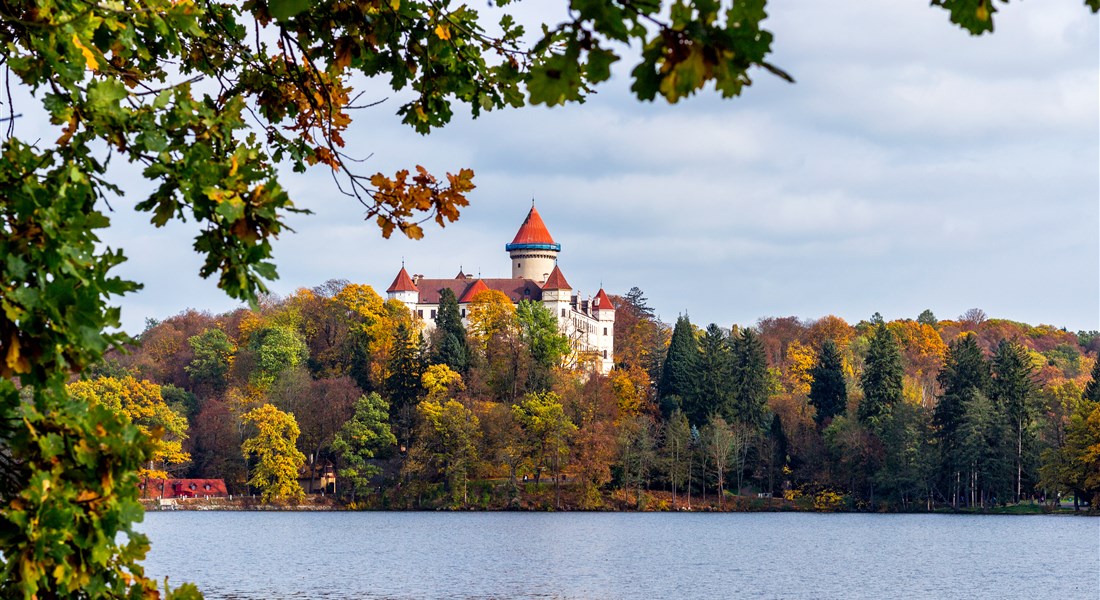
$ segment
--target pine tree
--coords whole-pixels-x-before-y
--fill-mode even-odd
[[[390,401],[391,413],[390,422],[394,424],[400,440],[407,448],[413,425],[412,418],[415,407],[423,390],[421,380],[425,367],[422,338],[415,336],[404,323],[398,325],[395,335],[393,352],[387,365],[388,374],[385,380],[385,389]]]
[[[466,373],[469,365],[469,351],[467,343],[466,331],[460,314],[457,300],[452,290],[444,288],[440,293],[438,313],[435,319],[436,329],[431,357],[431,363],[436,364],[446,364],[455,371],[462,374]]]
[[[752,329],[745,328],[732,342],[733,367],[732,372],[733,396],[733,411],[729,417],[738,422],[744,423],[761,430],[766,426],[765,411],[768,395],[768,374],[765,350],[762,341]]]
[[[977,396],[986,396],[990,386],[990,369],[972,333],[950,343],[945,359],[945,364],[938,377],[943,392],[936,405],[933,421],[940,450],[941,472],[950,479],[947,484],[952,491],[952,504],[957,506],[965,484],[961,476],[968,466],[964,450],[968,433],[966,429],[968,404],[974,402]]]
[[[698,377],[698,395],[688,416],[697,422],[702,422],[713,412],[719,412],[727,416],[733,408],[731,383],[732,377],[732,355],[728,336],[715,324],[711,324],[707,328],[700,342],[700,357]]]
[[[1093,402],[1100,402],[1100,357],[1097,358],[1091,373],[1091,379],[1084,389],[1083,399]]]
[[[892,406],[901,400],[904,374],[899,347],[895,335],[880,321],[875,327],[869,346],[860,383],[865,396],[858,409],[858,418],[860,422],[873,428],[879,419],[883,418],[890,410]]]
[[[691,323],[686,315],[678,318],[672,334],[658,386],[658,395],[663,416],[667,418],[676,408],[682,408],[692,423],[700,425],[705,421],[706,415],[698,415],[696,403],[700,353]]]
[[[1019,503],[1022,493],[1023,468],[1025,447],[1032,447],[1030,427],[1038,410],[1034,377],[1034,368],[1025,348],[1017,342],[1002,340],[999,345],[992,364],[992,399],[1004,413],[1011,431],[1015,457],[1015,501]]]
[[[809,401],[816,409],[815,420],[819,428],[823,427],[836,416],[845,412],[847,405],[847,388],[844,376],[842,359],[834,341],[828,338],[823,344],[816,363],[810,372],[812,379],[810,386]]]

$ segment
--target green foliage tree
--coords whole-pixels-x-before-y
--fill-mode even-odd
[[[389,405],[377,392],[361,396],[356,402],[352,418],[346,422],[336,435],[332,445],[333,449],[343,462],[344,466],[337,472],[350,488],[353,502],[357,494],[362,494],[368,492],[371,478],[379,474],[382,470],[370,462],[377,454],[395,446],[397,441],[389,426]]]
[[[205,386],[212,393],[217,394],[223,392],[228,384],[228,377],[230,370],[232,358],[236,350],[235,345],[223,330],[216,328],[211,328],[198,335],[188,339],[188,343],[193,353],[193,358],[185,369],[191,380],[200,386]]]
[[[817,409],[814,418],[819,429],[827,425],[832,418],[846,411],[848,398],[846,381],[844,375],[842,358],[834,340],[826,339],[822,346],[815,364],[810,372],[811,380],[809,395],[809,403]]]
[[[560,365],[562,358],[570,352],[571,348],[568,337],[560,331],[556,317],[549,308],[538,302],[523,300],[517,305],[516,316],[519,324],[521,339],[526,345],[531,356],[531,367],[528,377],[528,388],[534,391],[545,391],[551,385],[551,375],[553,368]]]
[[[925,309],[918,315],[917,320],[918,323],[935,327],[938,325],[938,320],[934,314],[930,309]]]
[[[570,440],[577,431],[577,427],[566,414],[560,397],[552,392],[528,393],[519,404],[512,407],[514,417],[525,433],[527,452],[535,469],[535,483],[539,482],[541,474],[546,469],[553,478],[555,486],[555,506],[560,509],[560,485],[561,473],[570,453]]]
[[[672,413],[665,423],[661,447],[661,458],[664,470],[667,475],[672,495],[672,506],[675,510],[677,503],[677,492],[683,489],[688,482],[691,459],[691,426],[683,412],[679,410]]]
[[[692,416],[701,422],[714,411],[729,416],[734,410],[734,394],[736,390],[730,385],[733,378],[733,357],[730,341],[726,335],[717,325],[712,323],[707,327],[699,341],[698,366],[695,401],[691,404]]]
[[[436,318],[436,329],[434,333],[431,360],[432,364],[445,364],[458,373],[465,373],[469,363],[469,350],[467,344],[466,330],[462,322],[457,301],[453,292],[447,288],[440,291],[439,306]]]
[[[423,393],[422,378],[426,367],[423,350],[419,336],[415,336],[409,327],[402,323],[398,325],[394,337],[394,346],[387,368],[388,373],[385,382],[385,390],[390,399],[391,413],[391,422],[397,426],[400,439],[407,446],[412,432],[415,407]]]
[[[619,461],[621,468],[621,483],[624,488],[633,488],[636,493],[636,505],[638,509],[644,509],[644,497],[643,490],[647,487],[658,460],[657,449],[659,425],[648,415],[638,415],[626,420],[620,428],[618,437]]]
[[[270,325],[253,333],[249,340],[248,348],[254,354],[256,363],[252,376],[253,382],[261,387],[268,387],[283,373],[300,365],[307,359],[308,351],[299,333],[287,325]]]
[[[466,504],[468,500],[468,481],[478,459],[477,442],[480,437],[479,420],[473,412],[455,400],[444,400],[428,399],[419,403],[417,409],[422,419],[423,428],[418,438],[422,445],[418,450],[424,452],[428,461],[442,473],[453,502]]]
[[[939,446],[941,471],[946,478],[947,489],[952,490],[952,503],[955,507],[963,499],[961,494],[966,483],[960,479],[967,466],[963,451],[967,434],[964,429],[966,422],[967,403],[979,395],[987,397],[990,384],[990,368],[979,347],[974,334],[968,334],[950,344],[945,359],[945,364],[937,379],[943,391],[936,404],[933,421]],[[984,417],[984,405],[978,405],[976,415]]]
[[[895,335],[881,322],[874,328],[868,349],[863,372],[860,381],[864,396],[858,410],[859,421],[872,427],[889,412],[892,406],[901,401],[902,397],[904,371],[899,347]]]
[[[125,343],[111,299],[138,287],[109,273],[124,260],[120,252],[99,244],[95,231],[110,224],[98,203],[118,191],[108,165],[126,161],[139,166],[154,190],[136,205],[158,227],[189,216],[198,225],[194,249],[204,257],[200,275],[211,276],[234,298],[253,301],[275,275],[271,240],[284,230],[286,215],[299,211],[277,179],[281,163],[298,172],[319,164],[343,174],[347,192],[362,201],[387,237],[396,229],[414,239],[424,235],[418,222],[425,213],[441,225],[455,220],[474,184],[465,168],[441,181],[421,169],[369,176],[349,172],[342,137],[350,121],[353,77],[385,77],[394,89],[411,93],[398,112],[406,123],[423,133],[450,120],[454,101],[468,105],[475,116],[490,109],[531,103],[555,104],[582,99],[591,85],[607,80],[622,47],[642,47],[631,86],[638,98],[675,101],[713,82],[722,96],[738,95],[756,66],[786,78],[767,58],[773,37],[760,26],[766,16],[764,0],[728,6],[571,0],[568,19],[548,27],[526,48],[522,30],[509,15],[501,20],[499,35],[487,35],[481,16],[466,5],[445,6],[423,0],[360,4],[287,0],[244,3],[145,0],[136,10],[109,3],[33,2],[9,2],[1,8],[3,61],[14,83],[26,86],[60,131],[52,144],[30,143],[10,135],[0,148],[0,188],[5,190],[2,216],[0,314],[0,437],[12,459],[0,518],[15,532],[3,538],[3,555],[40,557],[38,566],[18,558],[7,561],[26,597],[87,585],[113,596],[144,593],[150,586],[137,565],[140,550],[120,555],[114,541],[136,518],[125,491],[96,506],[77,503],[88,481],[124,481],[127,466],[141,461],[140,444],[120,456],[72,462],[73,475],[56,481],[65,488],[31,501],[32,484],[55,469],[53,445],[37,446],[41,432],[59,427],[65,447],[100,441],[101,435],[85,436],[90,413],[67,401],[63,388],[69,375],[101,361],[105,349]],[[975,34],[991,30],[993,7],[985,0],[937,0],[957,23]],[[95,560],[67,560],[49,545],[60,539],[93,540]],[[65,515],[53,520],[24,519],[24,507],[12,503],[18,496],[31,507]],[[21,400],[19,389],[31,389],[31,402]],[[1099,0],[1085,0],[1095,13]]]
[[[299,471],[305,462],[305,455],[298,450],[296,445],[300,430],[293,415],[282,411],[269,404],[265,404],[242,415],[240,420],[255,427],[255,433],[243,443],[241,449],[244,456],[255,460],[248,484],[259,490],[263,502],[282,501],[299,501],[305,496],[298,482]]]
[[[692,325],[687,316],[682,316],[677,319],[668,348],[657,390],[662,413],[666,418],[677,408],[681,408],[692,423],[701,424],[706,417],[703,410],[697,405],[697,388],[700,356]],[[684,406],[673,406],[676,397]]]
[[[1015,477],[1014,499],[1019,502],[1023,494],[1024,469],[1026,464],[1025,449],[1034,449],[1034,433],[1032,426],[1039,409],[1035,379],[1034,366],[1025,348],[1018,342],[1003,340],[999,344],[991,366],[991,395],[994,402],[1003,413],[1014,441]]]
[[[745,423],[758,430],[762,430],[770,423],[767,418],[767,402],[771,387],[769,377],[764,346],[759,337],[751,328],[744,328],[733,341],[732,354],[733,361],[732,382],[734,402],[733,411],[729,414],[725,415],[731,423]]]

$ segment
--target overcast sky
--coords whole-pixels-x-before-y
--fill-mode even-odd
[[[766,27],[776,35],[772,60],[798,80],[793,86],[760,71],[741,98],[724,101],[711,92],[676,105],[637,102],[628,94],[631,59],[586,104],[554,109],[535,107],[491,113],[475,121],[459,115],[450,126],[424,138],[399,124],[397,95],[379,107],[359,112],[348,138],[352,155],[373,155],[363,170],[387,172],[421,163],[436,174],[472,167],[477,187],[459,221],[445,229],[428,228],[425,240],[383,239],[355,201],[342,196],[322,169],[304,176],[287,173],[284,183],[297,203],[317,214],[289,219],[297,233],[282,236],[275,248],[281,279],[272,286],[280,294],[337,277],[371,285],[382,294],[404,260],[410,271],[432,277],[452,277],[459,269],[489,277],[509,276],[505,249],[534,199],[561,251],[559,263],[569,282],[587,296],[603,288],[619,295],[637,285],[666,322],[686,312],[696,324],[753,324],[759,317],[795,315],[808,320],[835,313],[853,323],[878,311],[888,319],[914,317],[925,308],[946,319],[978,306],[993,317],[1090,330],[1100,328],[1100,21],[1076,0],[1016,2],[1001,8],[995,35],[974,38],[950,24],[946,13],[923,2],[789,0],[773,3]],[[197,273],[201,260],[191,251],[194,223],[156,229],[126,207],[141,198],[134,193],[117,208],[107,242],[126,251],[130,261],[119,271],[147,286],[122,300],[125,329],[138,333],[147,317],[164,318],[191,307],[219,312],[236,306]],[[142,190],[140,182],[122,173],[121,187]],[[376,82],[367,96],[387,94]]]

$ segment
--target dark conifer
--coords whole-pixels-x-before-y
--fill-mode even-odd
[[[658,386],[658,395],[663,414],[667,418],[676,407],[668,400],[677,396],[683,405],[682,409],[694,425],[701,425],[705,420],[705,414],[700,418],[696,409],[697,387],[700,358],[699,348],[690,322],[687,316],[682,316],[677,319],[671,338]]]
[[[968,428],[966,423],[981,412],[975,409],[984,407],[990,384],[990,367],[977,344],[976,336],[969,334],[950,344],[945,359],[945,364],[937,379],[944,393],[938,398],[933,418],[937,439],[939,443],[941,471],[949,480],[944,482],[952,493],[952,501],[956,506],[962,498],[961,494],[966,484],[960,477],[967,467],[964,452],[967,447]],[[970,415],[968,420],[968,406],[975,403]]]
[[[1083,398],[1092,402],[1096,402],[1100,403],[1100,358],[1098,358],[1094,365],[1091,375],[1091,379],[1086,386],[1083,394]]]
[[[713,412],[718,412],[728,419],[733,408],[731,383],[732,377],[732,355],[728,336],[715,324],[711,324],[707,328],[700,342],[700,359],[698,377],[698,396],[687,415],[690,421],[702,423]]]
[[[891,407],[902,399],[903,381],[903,369],[899,347],[895,336],[880,319],[873,332],[865,361],[864,371],[859,382],[865,395],[859,406],[858,417],[860,422],[873,428],[879,419],[883,418],[889,411]]]
[[[765,421],[765,411],[768,395],[768,376],[765,349],[761,340],[751,328],[741,330],[740,335],[733,340],[732,346],[733,364],[732,373],[733,395],[733,411],[732,418],[762,430],[767,425]]]
[[[445,287],[440,293],[439,308],[435,319],[436,325],[436,331],[433,337],[433,345],[431,359],[432,364],[445,364],[458,373],[466,374],[469,364],[469,353],[465,328],[462,323],[457,300],[453,292]]]
[[[810,372],[812,378],[809,394],[809,403],[816,408],[815,420],[819,428],[823,427],[836,416],[842,414],[846,411],[848,397],[846,383],[844,376],[842,358],[834,341],[828,338],[823,344],[816,363]]]
[[[1015,486],[1014,495],[1018,503],[1022,493],[1025,449],[1033,447],[1031,443],[1031,424],[1038,410],[1035,394],[1034,368],[1025,348],[1017,342],[1002,340],[999,345],[992,364],[992,397],[997,406],[1003,411],[1012,435],[1013,452],[1015,460]]]

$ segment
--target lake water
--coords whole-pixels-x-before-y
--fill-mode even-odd
[[[149,576],[197,583],[208,598],[247,599],[311,598],[419,599],[424,598],[553,598],[598,599],[643,598],[1015,598],[1100,599],[1100,519],[1062,516],[984,516],[764,513],[591,513],[153,512],[140,527],[154,544],[146,563]]]

